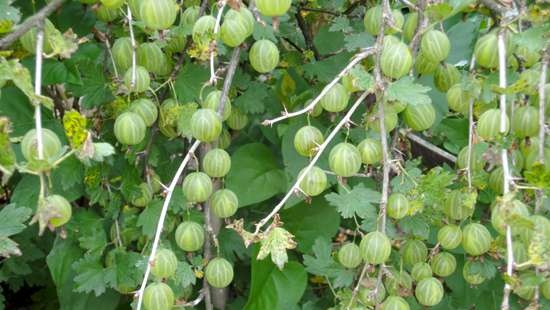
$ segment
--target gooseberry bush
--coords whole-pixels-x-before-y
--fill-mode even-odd
[[[54,0],[42,1],[4,0],[0,2],[0,150],[1,187],[0,227],[0,309],[142,310],[205,309],[285,310],[366,309],[398,310],[419,309],[550,309],[550,139],[546,137],[550,112],[550,79],[547,72],[550,52],[550,4],[541,1],[452,0],[448,1],[330,0]]]

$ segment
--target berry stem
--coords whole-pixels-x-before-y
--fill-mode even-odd
[[[506,28],[499,30],[498,39],[499,71],[499,86],[504,89],[507,87],[506,64],[506,44],[505,40],[506,32]],[[509,277],[513,277],[513,269],[514,261],[513,248],[512,233],[510,225],[506,224],[506,242],[507,262],[506,273]],[[503,170],[503,194],[505,195],[510,192],[510,179],[508,157],[508,150],[504,147],[501,151],[502,164]],[[507,122],[507,109],[506,94],[504,93],[500,95],[500,110],[501,114],[500,125],[500,131],[503,135],[507,130],[506,126]],[[501,310],[506,310],[510,309],[509,300],[512,288],[510,284],[506,283],[504,287],[504,294],[501,306]]]
[[[133,21],[132,14],[129,4],[127,7],[127,17],[130,35],[132,51],[132,67],[131,86],[132,90],[134,88],[136,84],[137,74],[137,58],[136,54],[137,46],[135,39],[133,28]]]
[[[34,92],[37,97],[41,96],[42,84],[43,47],[44,43],[44,19],[42,19],[37,22],[36,47],[35,76]],[[39,101],[35,101],[35,127],[36,133],[38,160],[44,160],[43,130],[42,125],[41,105]],[[47,188],[45,176],[43,172],[39,172],[40,185],[39,198],[39,207],[46,194],[46,190]]]

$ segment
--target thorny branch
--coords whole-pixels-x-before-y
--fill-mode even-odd
[[[369,47],[354,56],[349,64],[328,84],[325,87],[318,96],[305,107],[302,109],[295,112],[288,113],[284,112],[282,116],[276,118],[263,121],[262,124],[266,126],[273,126],[274,124],[284,120],[308,113],[310,113],[320,101],[331,89],[335,85],[356,65],[366,58],[371,55],[375,53],[375,48]]]
[[[293,194],[299,190],[300,184],[307,174],[310,171],[320,158],[323,153],[330,143],[341,129],[348,123],[351,117],[357,109],[369,95],[369,92],[364,92],[352,106],[344,117],[340,121],[326,139],[324,143],[319,146],[316,154],[310,162],[308,166],[303,170],[303,173],[299,176],[294,184],[290,189],[285,196],[274,208],[269,214],[256,224],[256,229],[254,233],[254,237],[258,237],[262,228],[281,210],[287,201],[291,198]],[[247,241],[249,246],[251,241]]]
[[[192,144],[174,176],[166,193],[166,197],[163,204],[157,226],[154,240],[152,246],[151,252],[148,259],[148,263],[140,289],[136,294],[138,299],[137,310],[141,310],[143,299],[143,294],[147,284],[154,261],[160,242],[160,238],[163,232],[164,224],[171,198],[180,178],[189,162],[194,155],[193,155],[200,145],[202,143],[197,140]]]
[[[19,38],[27,32],[33,27],[43,24],[45,19],[61,6],[64,0],[54,0],[44,7],[37,13],[27,19],[12,32],[0,40],[0,50],[4,49],[8,47]]]

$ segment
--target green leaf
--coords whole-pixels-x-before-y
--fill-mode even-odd
[[[340,217],[336,210],[331,206],[321,197],[316,197],[309,203],[303,202],[281,212],[281,219],[284,224],[284,227],[296,237],[297,244],[297,249],[303,253],[309,252],[316,239],[320,237],[331,238],[337,233],[340,225]]]
[[[422,171],[418,167],[421,163],[419,159],[415,160],[407,161],[404,168],[406,173],[403,173],[394,177],[390,182],[393,191],[396,192],[407,193],[411,191],[415,188],[417,183],[419,179],[422,175]]]
[[[548,34],[550,31],[550,24],[545,24],[540,26],[535,26],[518,33],[514,38],[515,43],[519,46],[523,46],[527,48],[530,52],[537,53],[544,48],[547,43],[548,38]]]
[[[108,255],[112,255],[113,259],[112,265],[108,269],[109,274],[113,273],[115,276],[112,285],[113,288],[126,289],[132,289],[138,287],[143,277],[144,269],[138,267],[139,262],[143,259],[143,256],[138,253],[126,251],[122,249],[115,249]]]
[[[468,144],[468,119],[447,118],[447,119],[442,120],[440,124],[433,130],[434,134],[442,135],[447,139],[444,143],[445,148],[456,155],[460,150]]]
[[[113,274],[113,270],[109,271],[104,269],[99,257],[94,255],[85,255],[83,258],[73,263],[73,267],[77,275],[75,276],[74,280],[76,285],[75,292],[86,293],[94,292],[96,296],[100,296],[105,292],[108,282],[112,281],[117,276]]]
[[[434,205],[441,205],[441,203],[446,197],[448,187],[451,186],[456,178],[456,174],[444,169],[440,167],[437,167],[432,169],[426,174],[421,177],[417,188],[418,192],[423,193],[424,195],[424,203],[429,206]]]
[[[365,188],[363,184],[359,184],[350,191],[344,190],[339,194],[335,193],[332,193],[325,195],[326,200],[333,206],[335,206],[343,218],[351,218],[356,215],[361,218],[365,218],[373,216],[376,217],[376,208],[372,205],[380,202],[380,193],[368,188]]]
[[[411,77],[407,76],[390,84],[386,92],[387,99],[391,101],[399,101],[405,103],[411,104],[415,104],[430,103],[431,101],[430,97],[426,94],[431,88],[418,84],[416,84]]]
[[[269,95],[269,89],[265,84],[256,82],[251,82],[247,90],[241,95],[235,99],[234,104],[237,107],[244,113],[256,114],[265,113],[265,106],[264,101]]]
[[[464,20],[460,20],[446,31],[452,47],[447,62],[452,64],[456,64],[460,62],[469,63],[473,51],[473,47],[477,39],[482,18],[475,15]]]
[[[176,284],[181,286],[182,287],[187,287],[190,285],[195,285],[197,281],[195,274],[193,271],[192,266],[186,262],[181,262],[181,260],[178,264],[176,271],[176,275],[174,276],[175,282]]]
[[[343,32],[333,32],[329,31],[329,26],[322,26],[318,31],[314,38],[313,42],[318,51],[322,55],[324,55],[337,52],[344,44],[344,36]]]
[[[1,1],[0,2],[0,22],[6,21],[10,21],[12,25],[18,24],[21,19],[21,12],[16,8],[12,6],[13,0],[3,0]],[[3,33],[8,31],[0,31],[0,33]]]
[[[104,227],[104,219],[92,211],[77,209],[67,226],[67,231],[71,234],[79,241],[80,247],[86,250],[93,255],[100,255],[107,245],[107,234]]]
[[[362,33],[355,33],[348,35],[346,35],[344,39],[345,43],[345,47],[347,51],[352,52],[356,51],[359,49],[365,48],[369,47],[373,45],[375,40],[374,39],[371,35],[365,32],[360,32]]]
[[[321,61],[318,61],[314,63],[310,63],[303,66],[304,73],[307,78],[317,78],[320,82],[325,83],[329,82],[343,69],[344,69],[349,62],[352,54],[348,53],[341,53],[327,58]]]
[[[342,287],[346,287],[352,284],[355,275],[354,271],[345,268],[335,261],[332,255],[332,246],[329,238],[320,237],[315,240],[315,243],[312,248],[314,256],[304,255],[304,263],[308,272],[319,276],[327,277],[334,280],[333,286],[337,288]]]
[[[84,168],[80,161],[76,157],[72,156],[62,162],[54,171],[52,175],[52,179],[59,183],[61,188],[64,190],[80,191],[83,192],[83,188]]]
[[[399,221],[399,226],[402,231],[413,236],[424,240],[428,239],[430,232],[430,225],[422,215],[417,215],[413,216],[409,216],[404,218]]]
[[[426,8],[426,13],[428,16],[430,21],[442,21],[448,17],[453,13],[453,8],[450,4],[446,3],[439,3],[437,4],[431,5]]]
[[[273,263],[267,260],[257,260],[252,258],[251,285],[250,292],[244,310],[284,310],[291,309],[299,302],[303,295],[307,284],[307,274],[303,266],[297,262],[293,261],[289,262],[283,270],[279,270]]]
[[[175,85],[176,92],[178,101],[183,103],[192,102],[197,102],[199,98],[200,91],[204,84],[209,78],[209,74],[208,70],[204,67],[193,63],[187,63],[182,69],[179,74],[176,80]]]
[[[37,205],[38,201],[39,191],[39,181],[38,177],[29,175],[25,175],[18,183],[14,190],[11,198],[11,202],[21,207],[26,207],[32,210],[36,210]]]
[[[329,238],[324,237],[320,237],[316,239],[312,249],[314,256],[304,255],[304,263],[308,272],[316,275],[323,276],[327,276],[331,274],[331,270],[335,267],[335,262],[332,256],[332,246]]]
[[[190,120],[194,113],[198,108],[199,107],[197,103],[192,102],[192,103],[185,104],[181,106],[182,108],[178,118],[177,123],[178,134],[179,134],[186,137],[191,137],[191,131]]]
[[[23,66],[19,61],[15,60],[11,60],[7,61],[1,57],[0,62],[0,71],[1,81],[10,80],[30,99],[31,103],[36,104],[41,104],[49,109],[53,109],[53,100],[45,96],[37,95],[35,93],[31,75],[28,69]]]
[[[253,36],[256,41],[258,40],[265,39],[275,42],[277,41],[277,39],[274,34],[273,27],[261,25],[260,23],[255,23],[254,28]]]
[[[114,99],[113,95],[110,88],[110,83],[105,76],[102,67],[97,65],[97,63],[88,59],[79,64],[80,71],[82,72],[82,84],[68,84],[68,89],[73,92],[75,96],[83,97],[82,104],[84,107],[89,109],[100,106]]]
[[[239,204],[241,207],[264,201],[278,194],[286,191],[286,187],[287,181],[284,173],[277,164],[277,160],[272,151],[262,144],[258,143],[253,143],[242,146],[232,154],[232,167],[226,179],[226,184],[227,188],[233,191],[239,198]]]
[[[271,255],[272,262],[276,264],[279,269],[283,269],[288,260],[287,250],[296,248],[296,242],[293,240],[294,236],[286,230],[280,227],[275,227],[270,230],[268,234],[262,238],[260,250],[257,256],[257,260],[261,260],[265,258],[269,255]]]
[[[56,287],[58,300],[60,305],[59,310],[95,310],[99,309],[106,310],[116,310],[119,303],[120,295],[112,290],[107,290],[101,297],[97,297],[92,294],[84,294],[74,292],[75,284],[73,280],[75,276],[75,272],[72,267],[73,262],[77,261],[82,257],[83,253],[73,241],[69,240],[64,240],[58,237],[53,247],[46,260],[53,281]]]
[[[470,271],[474,274],[479,274],[485,278],[490,279],[494,278],[497,272],[497,269],[495,265],[495,262],[488,259],[484,259],[486,260],[480,260],[472,261],[470,265],[471,266]]]
[[[142,233],[150,238],[154,236],[161,211],[163,203],[161,200],[153,200],[141,213],[138,219],[137,224],[138,227],[142,227]]]
[[[373,76],[369,73],[367,72],[363,66],[357,65],[355,66],[354,66],[350,72],[353,76],[355,78],[354,81],[354,85],[360,89],[364,91],[372,91],[375,85],[375,81]]]
[[[222,228],[217,236],[219,243],[220,256],[224,257],[231,261],[243,260],[249,258],[249,249],[245,248],[244,244],[241,237],[236,231],[232,229]],[[288,227],[288,223],[285,223],[285,227]]]
[[[32,209],[23,207],[18,207],[14,204],[10,204],[0,209],[0,237],[8,237],[16,234],[24,230],[26,225],[22,223],[28,220],[32,213]]]
[[[350,21],[347,17],[343,16],[338,16],[332,20],[332,23],[329,29],[329,31],[334,32],[349,32],[353,30],[351,26],[350,25]]]

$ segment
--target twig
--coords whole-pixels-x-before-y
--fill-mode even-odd
[[[499,74],[499,87],[504,89],[507,85],[506,66],[506,49],[505,40],[506,30],[502,28],[498,35]],[[507,262],[506,274],[511,278],[513,274],[514,256],[513,251],[512,232],[509,223],[506,226],[506,240]],[[501,152],[503,171],[503,180],[504,184],[503,189],[503,193],[506,194],[510,192],[510,174],[508,159],[508,150],[504,147]],[[500,126],[500,132],[504,134],[506,131],[507,118],[506,101],[506,94],[504,93],[500,95],[500,109],[501,113]],[[509,310],[509,300],[512,288],[510,284],[506,282],[504,289],[504,294],[501,306],[501,310]]]
[[[380,201],[380,206],[379,217],[380,221],[377,229],[385,234],[386,226],[386,209],[389,193],[389,186],[391,167],[391,156],[388,147],[387,138],[387,134],[384,121],[385,117],[385,107],[383,97],[385,87],[380,67],[381,60],[382,48],[384,41],[384,31],[386,26],[392,24],[392,16],[388,0],[383,0],[382,5],[382,21],[379,35],[378,35],[376,43],[377,50],[376,55],[376,60],[374,70],[375,80],[377,91],[381,97],[378,101],[378,112],[380,131],[380,135],[383,158],[383,174],[382,193]]]
[[[37,96],[41,96],[42,82],[43,49],[44,41],[44,20],[40,19],[36,24],[37,31],[36,36],[36,40],[35,83],[35,87],[34,91]],[[35,127],[36,133],[38,160],[44,160],[43,130],[42,125],[41,105],[39,101],[35,101]],[[47,187],[44,172],[39,172],[40,187],[39,196],[39,203],[45,196]]]
[[[407,0],[398,0],[401,2],[409,8],[415,11],[420,11],[424,9],[423,7],[421,10],[420,6],[417,6],[411,2]],[[422,2],[424,2],[423,0]]]
[[[249,3],[249,9],[253,14],[257,22],[264,27],[268,26],[267,25],[265,21],[262,18],[255,4],[255,0],[251,0]]]
[[[127,7],[127,16],[130,34],[132,50],[132,68],[131,85],[131,89],[135,89],[134,88],[136,84],[137,74],[137,54],[136,56],[137,45],[135,39],[132,22],[133,24],[132,13],[129,4]]]
[[[412,54],[415,59],[419,50],[419,44],[422,36],[425,30],[429,24],[429,20],[425,13],[425,11],[427,4],[427,0],[420,0],[418,4],[418,23],[415,31],[415,35],[413,37],[409,46]],[[414,66],[411,67],[411,73],[415,72],[414,71]]]
[[[7,48],[9,46],[33,27],[43,23],[45,19],[61,6],[64,0],[54,0],[44,7],[36,14],[28,18],[12,32],[0,40],[0,50]]]
[[[468,188],[471,192],[473,188],[472,175],[472,170],[471,163],[473,155],[473,142],[475,126],[474,119],[474,107],[475,99],[472,95],[468,103],[468,129],[469,127],[468,136],[467,163],[466,167]],[[469,72],[473,73],[475,66],[476,60],[473,54],[470,63]]]
[[[545,135],[545,121],[546,88],[547,72],[550,55],[550,46],[543,51],[543,58],[541,64],[541,73],[538,90],[539,94],[539,137],[538,154],[538,158],[539,162],[543,165],[545,164],[544,147]],[[535,208],[535,213],[538,213],[542,207],[543,201],[544,191],[539,189],[536,193],[537,195],[536,207]]]
[[[108,38],[106,38],[106,40],[104,42],[106,46],[111,62],[113,66],[115,76],[116,80],[119,80],[119,74],[118,69],[116,65],[112,51],[111,45]]]
[[[500,5],[500,4],[493,0],[481,0],[480,2],[486,7],[497,14],[502,16],[506,15],[508,10],[507,8]]]
[[[346,15],[350,14],[360,5],[367,2],[365,1],[367,0],[357,0],[357,1],[351,4],[346,10],[343,14]]]
[[[443,158],[444,158],[449,161],[455,163],[457,162],[457,157],[444,150],[437,146],[427,141],[411,132],[407,132],[403,130],[402,129],[402,133],[404,133],[407,137],[409,139],[438,155]]]
[[[223,115],[223,113],[227,99],[233,80],[235,73],[239,63],[241,50],[241,47],[236,47],[233,51],[231,59],[228,67],[220,100],[217,111],[219,115]]]
[[[138,299],[137,310],[140,310],[143,302],[143,293],[147,285],[148,280],[158,247],[160,242],[160,238],[163,231],[164,223],[172,196],[175,189],[182,174],[197,148],[200,146],[201,142],[197,140],[192,145],[188,151],[170,184],[170,185],[166,193],[166,198],[165,198],[156,229],[156,232],[147,266],[141,286],[137,294]]]
[[[306,44],[307,49],[312,51],[316,60],[319,60],[321,56],[318,50],[313,42],[313,38],[310,27],[308,25],[301,13],[304,8],[303,6],[303,2],[299,2],[298,9],[295,15],[296,20],[301,31],[304,37],[304,40]]]
[[[347,113],[340,121],[326,139],[324,143],[319,146],[316,154],[310,162],[308,166],[304,169],[302,174],[299,176],[294,184],[289,190],[282,200],[278,203],[270,213],[259,222],[256,225],[256,229],[253,236],[258,236],[262,227],[266,225],[270,219],[271,219],[282,209],[285,204],[299,188],[300,184],[307,174],[317,162],[325,150],[343,126],[347,124],[351,117],[358,108],[367,97],[369,94],[369,92],[364,92],[348,111]]]
[[[347,307],[346,308],[347,310],[351,309],[352,306],[355,300],[360,289],[362,280],[366,274],[368,269],[369,265],[368,263],[365,263],[362,269],[359,277],[357,283],[352,292],[352,295]]]
[[[212,212],[210,208],[210,203],[206,202],[203,209],[205,221],[206,229],[206,233],[203,251],[204,259],[209,262],[212,258],[212,244],[216,239],[215,233],[213,228],[212,217]],[[206,310],[213,310],[212,293],[211,288],[205,277],[203,280],[203,286],[205,306]],[[202,145],[201,152],[204,155],[211,149],[210,145]],[[214,189],[215,190],[220,186],[218,181]]]
[[[201,290],[201,291],[197,298],[194,300],[175,306],[177,307],[193,307],[197,306],[205,297],[205,293],[204,290]]]
[[[286,119],[292,118],[306,113],[311,112],[320,101],[331,89],[335,85],[357,64],[361,62],[361,61],[374,53],[376,49],[371,47],[365,49],[361,52],[353,56],[351,62],[329,83],[325,87],[318,96],[305,107],[302,109],[295,112],[287,113],[289,112],[284,112],[282,116],[273,119],[265,120],[261,123],[265,126],[271,126],[276,123],[282,121]]]
[[[327,14],[335,16],[339,16],[341,15],[339,12],[322,9],[306,7],[301,6],[303,7],[299,7],[298,12],[300,11],[304,11],[315,12],[320,13]]]
[[[214,29],[214,40],[210,44],[210,78],[208,84],[211,85],[215,85],[217,82],[216,70],[215,65],[217,39],[216,39],[218,32],[219,34],[221,20],[223,11],[227,3],[227,0],[220,0],[218,3],[218,11],[216,19],[216,23]]]
[[[37,96],[41,96],[42,80],[42,67],[43,59],[42,55],[44,39],[44,25],[43,21],[39,21],[37,25],[36,44],[36,50],[35,73],[35,93]],[[43,136],[42,121],[41,110],[41,106],[39,102],[35,102],[35,125],[37,137],[37,142],[38,160],[44,160]]]

